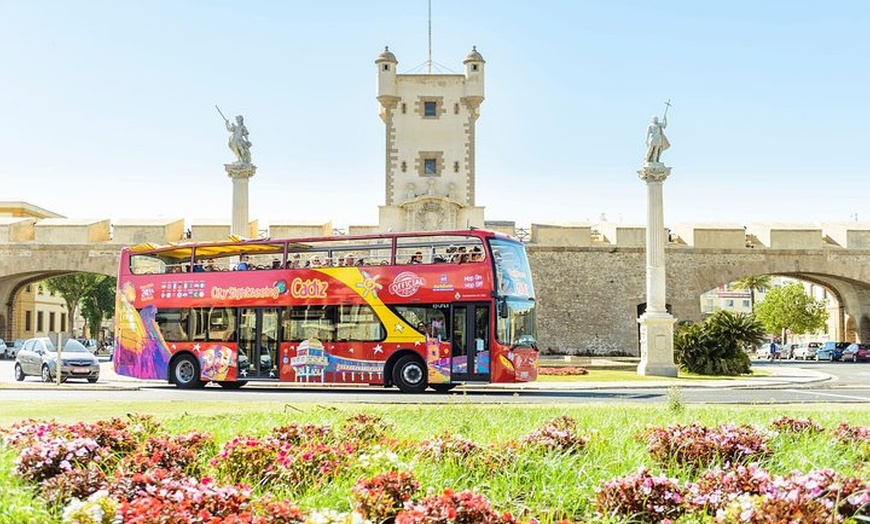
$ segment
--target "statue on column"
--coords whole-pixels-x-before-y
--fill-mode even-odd
[[[237,157],[237,163],[246,164],[251,164],[251,154],[250,149],[252,144],[248,139],[249,133],[244,123],[244,117],[241,115],[236,116],[236,123],[231,123],[223,114],[217,106],[215,106],[219,113],[224,119],[227,131],[231,133],[228,143],[229,148]]]
[[[662,152],[670,147],[670,143],[664,133],[664,130],[667,126],[667,111],[670,106],[670,100],[666,104],[666,109],[661,121],[655,116],[647,130],[646,143],[647,147],[646,160],[647,163],[660,163],[660,157]]]

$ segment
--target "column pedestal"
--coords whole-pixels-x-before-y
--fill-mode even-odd
[[[678,369],[674,362],[673,351],[674,353],[673,342],[674,326],[676,319],[667,312],[662,313],[646,312],[638,320],[640,326],[641,360],[637,369],[638,374],[642,376],[678,377]]]
[[[233,181],[232,223],[231,228],[232,234],[247,237],[249,224],[249,209],[248,182],[250,178],[254,176],[257,168],[254,164],[236,162],[231,164],[225,164],[225,169],[228,175]]]
[[[663,183],[672,169],[659,162],[647,162],[638,173],[639,177],[647,183],[646,269],[646,311],[638,320],[641,326],[641,359],[638,369],[638,374],[644,376],[654,376],[677,377],[677,370],[673,354],[673,329],[676,319],[666,311],[666,299],[665,245],[667,241],[664,225],[663,210]]]

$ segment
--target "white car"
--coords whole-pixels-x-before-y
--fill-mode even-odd
[[[3,339],[0,339],[0,357],[5,358],[9,357],[10,353],[7,345]]]
[[[816,359],[816,355],[818,348],[820,348],[822,344],[818,342],[811,342],[809,343],[802,343],[797,345],[793,352],[793,359],[813,360]]]

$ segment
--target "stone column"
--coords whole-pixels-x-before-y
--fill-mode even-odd
[[[257,169],[255,165],[248,163],[236,162],[231,164],[225,164],[225,169],[228,175],[233,181],[232,225],[231,230],[232,234],[247,237],[249,236],[249,208],[248,185],[249,179],[254,176]]]
[[[666,311],[666,299],[665,246],[666,242],[663,213],[663,182],[670,174],[671,169],[660,162],[647,162],[638,173],[640,178],[647,183],[646,269],[646,311],[638,320],[641,326],[641,360],[638,366],[638,374],[644,376],[658,376],[677,377],[677,370],[673,354],[673,329],[676,319]]]

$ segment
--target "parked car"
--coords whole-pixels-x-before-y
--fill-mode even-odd
[[[816,359],[819,361],[825,360],[834,361],[838,361],[842,359],[843,352],[849,344],[848,342],[826,342],[817,350]]]
[[[10,357],[10,358],[14,359],[23,345],[25,340],[23,339],[16,339],[11,345],[7,344],[7,348],[5,351],[5,355]]]
[[[5,358],[9,356],[7,353],[7,349],[8,349],[7,345],[3,339],[0,339],[0,357]]]
[[[807,343],[802,343],[797,345],[793,352],[793,358],[796,359],[808,360],[815,359],[817,351],[821,346],[822,344],[818,342],[811,342]]]
[[[91,353],[96,354],[99,347],[96,340],[94,339],[80,338],[75,339],[88,349]]]
[[[842,360],[855,362],[862,361],[870,361],[870,344],[858,343],[852,343],[842,352]]]
[[[47,337],[40,337],[26,340],[17,355],[14,367],[14,373],[16,381],[23,381],[26,376],[39,376],[45,382],[51,382],[56,379],[58,366],[56,362],[57,354],[56,345]],[[75,339],[70,339],[64,344],[60,356],[61,360],[60,371],[62,381],[72,378],[83,378],[94,384],[99,379],[100,365],[96,357],[83,345]]]

